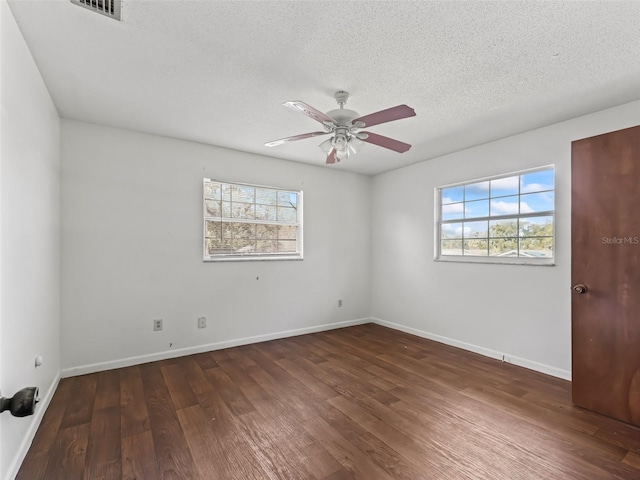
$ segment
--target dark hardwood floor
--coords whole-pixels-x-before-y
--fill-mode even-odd
[[[572,406],[570,395],[571,383],[372,324],[228,349],[61,380],[17,478],[26,480],[47,479],[314,479],[318,480],[463,479],[640,479],[640,429]]]

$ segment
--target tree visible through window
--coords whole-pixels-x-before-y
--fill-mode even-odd
[[[204,260],[302,258],[302,192],[284,190],[275,188],[222,182],[204,178]]]
[[[483,260],[507,263],[553,263],[554,253],[554,169],[553,166],[438,188],[437,193],[438,204],[437,221],[439,240],[436,255],[436,259],[473,261]]]

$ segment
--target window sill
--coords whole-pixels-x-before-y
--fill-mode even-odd
[[[298,260],[303,260],[303,255],[280,255],[260,256],[238,255],[231,255],[217,256],[211,257],[207,256],[203,257],[203,262],[220,262],[243,261],[274,261],[281,260],[285,261]]]
[[[488,264],[501,265],[516,265],[539,266],[555,266],[555,258],[537,258],[537,259],[517,257],[500,258],[494,257],[468,256],[451,256],[437,257],[433,260],[437,262],[450,263]]]

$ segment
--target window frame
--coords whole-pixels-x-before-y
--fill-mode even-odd
[[[240,261],[303,260],[303,191],[297,190],[239,182],[225,181],[204,177],[202,187],[203,228],[202,232],[203,246],[203,262]],[[224,217],[222,210],[219,217],[208,215],[207,208],[207,199],[211,200],[206,193],[207,183],[216,183],[231,187],[246,187],[276,191],[276,196],[281,192],[296,195],[296,221],[292,223],[273,220],[246,219],[229,217]],[[296,252],[276,253],[254,253],[250,252],[242,253],[229,253],[207,254],[207,221],[214,221],[261,225],[296,226]],[[260,205],[254,199],[253,205]]]
[[[503,264],[546,266],[554,266],[556,257],[556,172],[555,163],[542,166],[518,171],[439,186],[434,189],[435,220],[434,237],[434,261],[441,262],[470,263]],[[551,257],[526,257],[522,256],[512,257],[469,255],[442,255],[441,251],[442,231],[442,224],[464,222],[502,220],[512,219],[517,220],[551,215],[553,223],[551,238],[553,247]],[[492,181],[544,171],[551,170],[553,177],[553,190],[541,190],[539,193],[553,191],[553,201],[552,210],[528,213],[506,214],[492,217],[490,209],[488,216],[453,219],[442,221],[442,191],[451,188],[470,185],[483,182]],[[521,186],[519,181],[517,197],[520,205],[522,195],[539,192],[521,192]],[[502,198],[489,196],[487,198],[490,207],[492,198]],[[463,198],[462,204],[466,203]],[[490,235],[486,238],[490,240]]]

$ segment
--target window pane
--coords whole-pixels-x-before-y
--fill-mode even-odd
[[[216,239],[212,239],[208,238],[205,241],[205,254],[208,255],[215,253],[216,247],[220,240]]]
[[[517,215],[519,212],[519,198],[516,194],[516,196],[503,197],[495,200],[491,200],[491,209],[490,214],[491,216],[512,215]]]
[[[264,205],[276,205],[277,201],[276,191],[271,189],[260,188],[256,188],[256,203]]]
[[[205,198],[208,198],[217,200],[221,200],[221,184],[216,182],[205,182]]]
[[[488,240],[484,239],[475,239],[471,240],[464,240],[464,256],[488,256]]]
[[[232,218],[245,219],[255,219],[255,205],[250,203],[239,203],[233,202],[231,207],[232,213]]]
[[[520,239],[520,256],[533,258],[536,257],[553,257],[553,237],[526,237]]]
[[[253,187],[237,185],[232,185],[231,193],[233,202],[239,202],[254,203],[255,199],[255,188]]]
[[[521,257],[553,257],[553,216],[540,216],[521,219],[519,228]]]
[[[222,216],[225,218],[232,218],[231,202],[226,201],[222,201]]]
[[[518,237],[518,221],[515,219],[507,219],[505,220],[493,220],[489,222],[489,237]]]
[[[462,223],[451,223],[449,224],[442,224],[441,229],[441,238],[445,239],[446,238],[461,238],[463,230]]]
[[[489,242],[489,253],[491,256],[514,257],[518,257],[518,242],[517,238],[491,238]]]
[[[234,236],[234,229],[236,225],[236,224],[232,223],[224,222],[220,225],[222,225],[222,236],[223,240],[226,240],[230,243]]]
[[[454,203],[452,204],[442,205],[442,220],[448,220],[459,219],[463,218],[464,214],[464,203]]]
[[[488,238],[488,221],[479,221],[477,222],[464,222],[464,227],[463,229],[465,238]]]
[[[553,216],[541,216],[539,217],[531,217],[520,220],[519,227],[519,236],[523,237],[536,236],[553,236]]]
[[[464,214],[465,218],[489,217],[489,200],[480,200],[478,201],[474,201],[468,202],[464,204]]]
[[[264,253],[268,254],[277,253],[277,242],[273,240],[258,240],[256,243],[256,253]]]
[[[232,245],[234,253],[239,254],[243,254],[252,253],[255,249],[255,240],[247,238],[234,238]]]
[[[225,242],[220,239],[216,239],[210,238],[206,240],[206,255],[224,254],[228,254],[232,253],[232,250],[230,242]]]
[[[554,172],[552,168],[545,170],[521,175],[521,193],[528,193],[552,190],[554,189]]]
[[[463,255],[463,247],[462,249],[463,244],[462,240],[453,240],[443,239],[441,242],[441,255]]]
[[[292,223],[296,223],[297,219],[297,211],[295,208],[285,207],[280,207],[280,205],[277,209],[277,219],[279,222]]]
[[[232,185],[226,184],[221,184],[222,186],[222,200],[227,201],[231,201],[231,197]]]
[[[482,182],[476,183],[464,186],[465,198],[464,196],[465,201],[469,201],[489,198],[489,181]]]
[[[277,239],[277,233],[278,225],[271,225],[257,224],[256,227],[256,234],[257,238],[262,239]]]
[[[226,223],[222,222],[222,238],[230,240],[238,238],[255,238],[255,224],[230,222]]]
[[[220,216],[222,211],[221,208],[221,202],[219,201],[210,200],[206,200],[205,204],[206,206],[206,215],[209,216],[218,217]]]
[[[278,253],[292,253],[296,252],[297,248],[297,242],[294,240],[279,240],[278,243]]]
[[[284,206],[293,208],[297,207],[297,196],[295,193],[291,192],[277,191],[277,201],[279,206]]]
[[[514,177],[509,177],[493,180],[490,181],[491,194],[491,198],[503,196],[514,195],[519,193],[519,176],[512,176]]]
[[[458,187],[454,187],[442,189],[441,194],[441,204],[443,205],[451,203],[459,202],[463,201],[464,189],[463,185]]]
[[[256,205],[256,219],[263,220],[276,220],[276,205]]]
[[[234,239],[242,238],[243,239],[251,239],[255,238],[256,234],[255,227],[257,226],[254,224],[240,223],[236,223],[233,227],[233,231]]]
[[[279,226],[278,229],[278,239],[283,240],[283,239],[292,240],[296,240],[297,238],[297,227],[295,226]]]
[[[520,200],[520,213],[530,213],[548,211],[554,211],[554,192],[545,192],[543,193],[536,193],[521,195]]]
[[[205,236],[208,238],[213,238],[213,237],[221,239],[222,237],[222,226],[221,222],[207,221],[206,224],[206,229]]]

